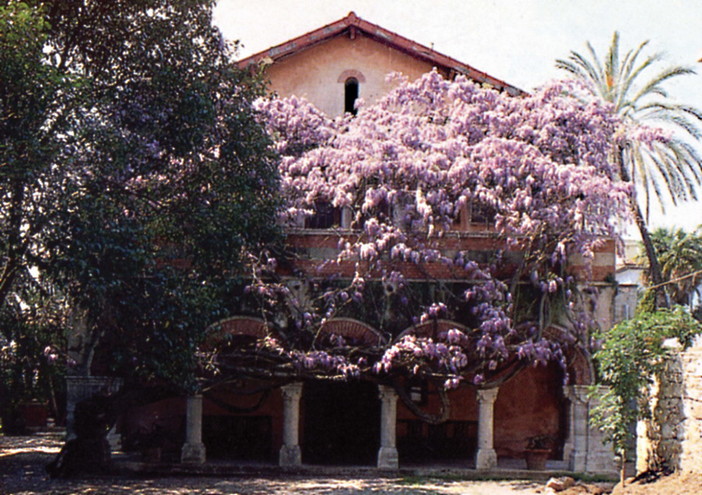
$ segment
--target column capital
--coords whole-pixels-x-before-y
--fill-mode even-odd
[[[591,387],[588,385],[570,385],[563,387],[565,397],[572,401],[576,401],[581,403],[586,404],[590,401],[589,396],[589,392]]]
[[[385,385],[378,385],[379,393],[379,397],[381,401],[395,401],[398,397],[397,393],[393,387]]]
[[[487,402],[494,403],[497,397],[499,391],[499,387],[496,387],[488,389],[481,389],[477,390],[477,398],[480,403]]]
[[[301,397],[303,385],[301,382],[294,382],[281,386],[280,388],[284,399],[298,399]]]

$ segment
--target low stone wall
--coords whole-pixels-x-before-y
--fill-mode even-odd
[[[680,457],[680,469],[687,472],[702,473],[702,345],[691,349],[682,355],[682,361],[684,381],[683,396],[683,408],[685,419],[682,431],[682,447]]]
[[[702,344],[683,352],[672,345],[669,358],[665,361],[665,370],[661,379],[656,381],[649,391],[650,397],[651,419],[640,422],[637,428],[637,473],[666,466],[673,469],[688,472],[702,473]]]

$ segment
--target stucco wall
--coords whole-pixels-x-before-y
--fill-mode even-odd
[[[366,37],[359,35],[353,40],[348,37],[339,37],[278,61],[267,69],[266,75],[271,80],[271,89],[284,97],[294,95],[306,98],[329,116],[337,116],[344,112],[344,81],[349,74],[360,74],[359,96],[367,103],[372,103],[394,86],[386,81],[386,76],[392,72],[401,72],[413,80],[432,70],[431,65]]]

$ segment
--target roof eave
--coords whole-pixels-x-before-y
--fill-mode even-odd
[[[310,48],[332,38],[342,35],[353,27],[361,34],[386,45],[445,70],[463,74],[476,82],[488,84],[497,89],[502,90],[514,96],[526,95],[526,92],[503,81],[487,74],[457,60],[437,52],[427,47],[386,29],[357,17],[352,11],[346,17],[298,37],[247,57],[237,62],[238,67],[245,68],[253,64],[257,65],[265,59],[280,61],[303,50]]]

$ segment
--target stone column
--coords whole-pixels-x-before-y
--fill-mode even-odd
[[[493,444],[494,418],[494,403],[498,394],[499,388],[492,388],[477,391],[477,396],[479,409],[478,413],[478,436],[476,457],[475,464],[477,470],[485,470],[493,468],[497,465],[497,456]]]
[[[396,469],[399,467],[398,454],[396,446],[396,407],[397,395],[393,388],[388,386],[379,385],[379,396],[381,401],[380,448],[378,452],[377,467],[381,469]]]
[[[564,457],[568,462],[569,470],[576,472],[585,472],[587,467],[588,441],[589,434],[588,417],[588,408],[589,404],[588,393],[589,386],[585,385],[564,386],[564,393],[570,402],[569,414],[568,437],[564,446]]]
[[[300,401],[302,390],[302,383],[297,382],[286,385],[281,388],[283,399],[284,412],[283,435],[283,444],[279,453],[279,466],[297,466],[301,465],[301,450],[299,444]]]
[[[186,441],[182,448],[181,455],[181,462],[188,463],[201,464],[205,462],[206,454],[205,447],[202,441],[202,395],[192,395],[187,397],[186,410]]]

